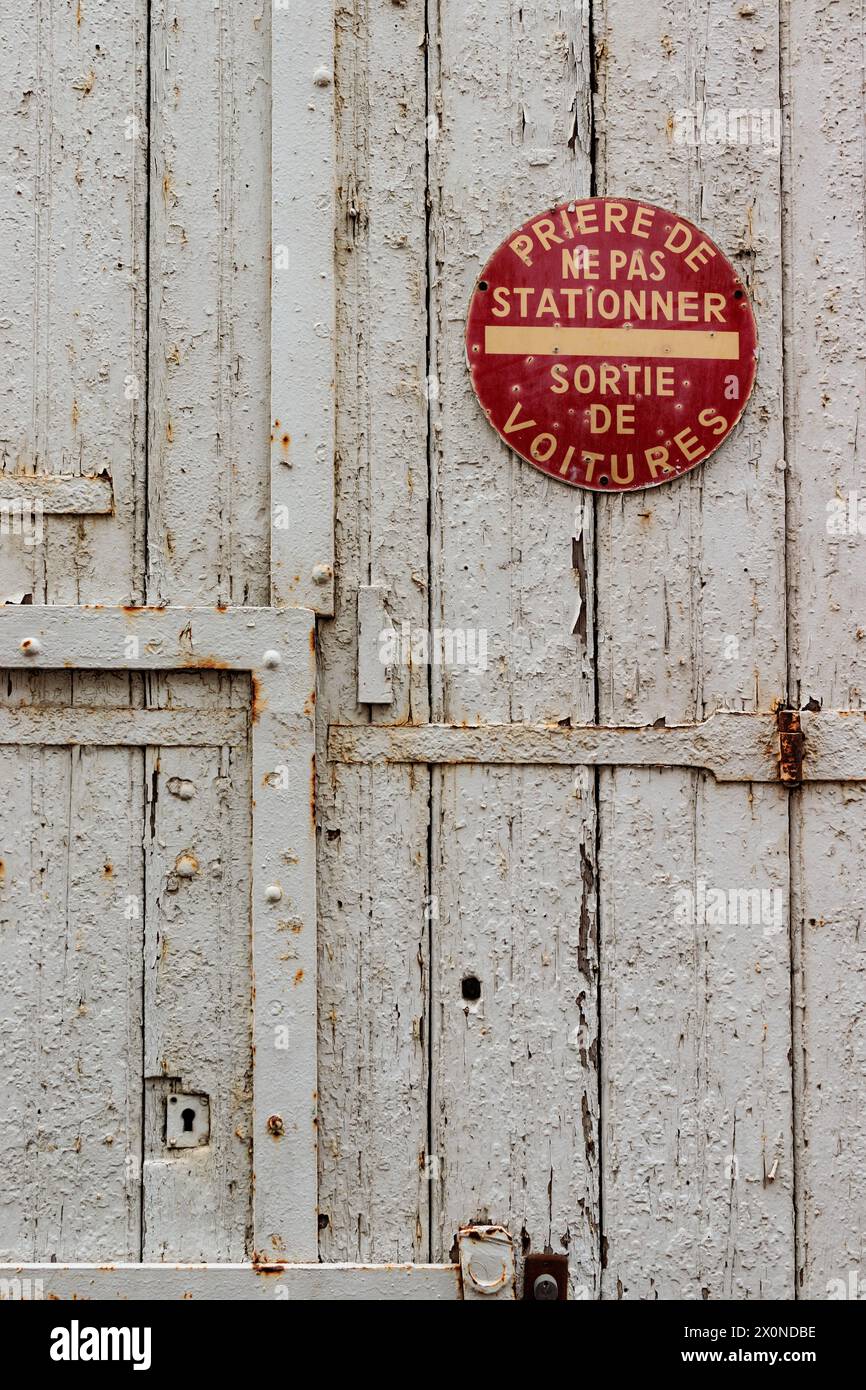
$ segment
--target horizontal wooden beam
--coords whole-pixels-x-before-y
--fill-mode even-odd
[[[36,1301],[44,1299],[81,1300],[240,1300],[371,1301],[390,1300],[423,1301],[455,1301],[463,1298],[458,1265],[395,1264],[386,1265],[321,1264],[317,1263],[274,1265],[230,1264],[175,1265],[171,1264],[65,1264],[0,1265],[0,1299]]]
[[[245,743],[248,735],[248,714],[243,710],[120,709],[71,705],[67,706],[0,708],[0,745],[200,747],[236,746]]]
[[[113,510],[113,487],[111,477],[104,475],[0,474],[0,507],[11,504],[32,510],[37,505],[44,514],[73,515],[111,514]]]
[[[122,670],[218,670],[250,672],[270,712],[292,713],[300,718],[310,694],[311,631],[309,614],[300,609],[128,606],[118,607],[3,604],[0,626],[0,668]]]

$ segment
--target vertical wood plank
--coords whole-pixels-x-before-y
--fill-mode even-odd
[[[335,214],[334,165],[334,0],[303,7],[279,1],[274,5],[272,43],[272,250],[271,419],[272,590],[274,603],[306,607],[323,614],[333,613],[334,525],[334,364],[335,324],[334,254]]]
[[[541,476],[510,453],[491,431],[471,392],[462,338],[471,288],[490,251],[525,217],[590,186],[588,5],[564,8],[551,0],[442,1],[432,9],[430,118],[436,133],[431,162],[431,246],[435,399],[433,403],[433,623],[486,636],[487,661],[433,669],[433,718],[456,721],[593,720],[591,566],[592,508],[582,496]],[[465,768],[437,770],[434,779],[434,889],[440,896],[440,916],[433,929],[433,1131],[443,1179],[434,1204],[433,1256],[447,1257],[457,1226],[477,1217],[506,1223],[527,1249],[569,1250],[573,1294],[592,1295],[599,1279],[595,910],[595,806],[593,778],[560,770]]]
[[[271,600],[270,547],[270,73],[271,7],[256,0],[206,6],[193,13],[175,0],[161,0],[151,8],[152,140],[151,185],[148,531],[148,592],[150,601],[267,605]],[[226,754],[154,750],[148,882],[150,908],[145,1052],[148,1077],[176,1075],[211,1098],[212,1145],[199,1153],[166,1155],[163,1137],[165,1084],[150,1081],[147,1099],[148,1145],[145,1190],[145,1249],[155,1259],[242,1259],[252,1254],[252,1142],[249,763],[223,765]],[[151,699],[160,706],[250,698],[248,682],[211,685],[211,680],[173,674],[150,679]],[[185,829],[190,819],[196,842],[212,842],[213,853],[193,851],[200,868],[171,895],[164,890],[186,848]],[[189,780],[198,788],[191,802],[178,801],[168,786]],[[163,961],[160,939],[174,937],[174,954]],[[210,879],[211,861],[223,865],[223,879]]]
[[[145,379],[144,288],[143,268],[146,218],[146,135],[145,94],[147,7],[144,0],[120,8],[106,0],[91,3],[30,6],[5,16],[0,66],[2,113],[0,120],[0,211],[5,237],[0,279],[4,372],[0,392],[0,469],[13,473],[110,474],[113,485],[116,515],[91,519],[44,518],[44,539],[31,547],[4,536],[0,551],[0,599],[17,602],[26,593],[35,601],[128,601],[134,590],[133,575],[142,520],[143,418]]]
[[[315,617],[308,609],[289,611],[274,625],[280,634],[281,664],[255,673],[256,707],[253,717],[253,786],[256,790],[253,835],[253,937],[255,1073],[254,1079],[255,1159],[254,1230],[257,1256],[304,1263],[316,1259],[318,1234],[317,1181],[318,1155],[316,861],[315,806]]]
[[[338,388],[336,505],[337,566],[334,621],[320,624],[318,727],[319,931],[320,1256],[326,1260],[425,1260],[428,1256],[428,1204],[437,1169],[428,1152],[428,937],[436,903],[428,903],[429,774],[425,768],[357,768],[326,764],[325,738],[329,722],[421,721],[428,718],[427,667],[401,658],[393,664],[393,702],[374,709],[357,706],[357,591],[371,582],[382,587],[389,619],[397,631],[427,629],[426,172],[426,111],[422,1],[361,0],[337,6],[336,85],[338,172]]]
[[[793,1281],[789,962],[786,931],[767,936],[750,921],[718,927],[677,917],[678,890],[763,888],[788,894],[786,797],[779,788],[721,787],[699,775],[620,770],[601,774],[602,1142],[606,1297],[791,1297]],[[598,622],[607,639],[599,652],[599,714],[603,722],[689,721],[724,706],[769,709],[785,692],[784,487],[781,388],[780,152],[772,145],[678,144],[676,112],[686,109],[778,109],[778,17],[773,7],[721,10],[703,0],[645,6],[630,0],[606,0],[596,7],[598,192],[626,194],[684,212],[709,232],[744,275],[755,303],[761,356],[756,390],[740,428],[714,457],[684,480],[635,496],[599,500]]]
[[[151,8],[151,75],[150,415],[148,493],[149,591],[151,601],[267,604],[270,600],[269,558],[269,236],[267,212],[270,185],[268,156],[270,7],[257,0],[200,6],[193,12],[175,0],[158,0]]]
[[[247,749],[160,749],[147,752],[145,845],[146,875],[144,1022],[145,1122],[143,1259],[147,1260],[238,1261],[251,1255],[252,1143],[251,965],[250,954],[250,769]],[[209,1097],[210,1143],[202,1148],[168,1151],[165,1141],[166,1103],[171,1092],[201,1093]],[[213,706],[220,695],[213,678],[175,677],[189,684],[189,704]]]
[[[862,709],[866,677],[862,627],[866,517],[863,477],[866,446],[859,422],[866,396],[866,375],[861,344],[866,302],[863,268],[866,240],[862,193],[864,174],[863,14],[855,0],[831,6],[809,0],[786,9],[784,72],[788,107],[786,185],[787,381],[791,694],[797,706]],[[793,802],[795,975],[795,1066],[798,1184],[798,1295],[808,1298],[851,1297],[851,1270],[862,1282],[866,1252],[862,1214],[866,1197],[866,1076],[862,856],[863,796],[862,786],[806,786]]]
[[[4,1118],[4,1179],[0,1196],[0,1246],[7,1260],[138,1260],[140,1252],[142,866],[140,848],[140,817],[143,800],[142,754],[128,749],[89,748],[0,750],[6,794],[0,803],[0,992],[0,1024],[4,1061],[0,1082],[0,1105]],[[30,675],[18,683],[15,698],[42,704],[72,702],[70,675]],[[88,691],[89,702],[114,701],[128,683],[122,676]]]
[[[789,1298],[793,1296],[790,1080],[787,1051],[776,1039],[786,1029],[789,1004],[788,842],[779,788],[755,785],[748,800],[740,784],[717,785],[709,775],[619,769],[606,776],[601,815],[602,949],[603,1206],[607,1264],[603,1296],[614,1298]],[[717,890],[724,892],[724,908],[702,907]]]

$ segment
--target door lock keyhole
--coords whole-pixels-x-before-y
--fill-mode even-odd
[[[210,1138],[210,1114],[209,1099],[206,1094],[193,1092],[181,1093],[168,1094],[166,1109],[166,1144],[169,1149],[185,1149],[208,1146]]]

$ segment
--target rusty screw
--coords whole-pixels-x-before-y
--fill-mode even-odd
[[[284,1122],[281,1116],[276,1114],[272,1114],[267,1118],[266,1126],[269,1133],[272,1137],[281,1137],[285,1134]]]

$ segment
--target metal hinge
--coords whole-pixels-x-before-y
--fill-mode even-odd
[[[718,782],[778,783],[792,789],[804,782],[866,781],[866,710],[799,711],[787,707],[767,712],[737,712],[720,709],[701,723],[676,725],[612,726],[557,724],[419,725],[332,725],[329,730],[328,755],[333,762],[371,764],[380,763],[626,766],[701,769],[712,773]]]

